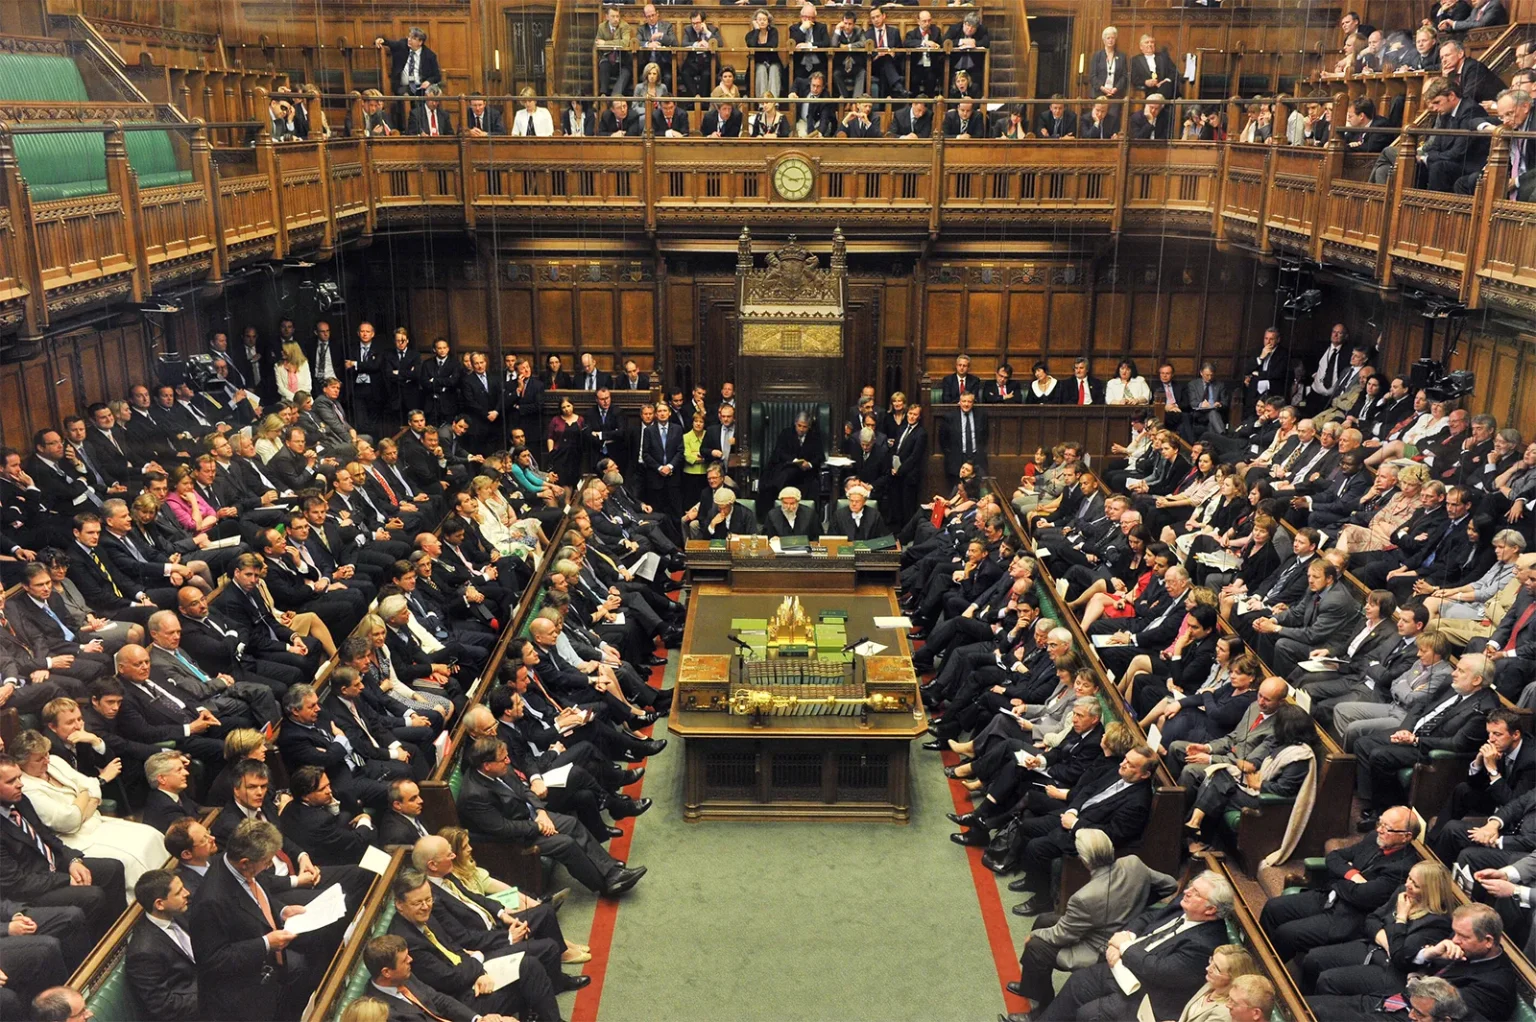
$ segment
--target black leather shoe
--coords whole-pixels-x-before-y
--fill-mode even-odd
[[[622,837],[624,833],[622,829],[610,826],[606,828],[606,839],[612,839]]]
[[[1017,981],[1011,981],[1006,984],[1006,988],[1008,992],[1018,997],[1029,999],[1029,995],[1023,989]]]
[[[649,668],[653,668],[661,666],[665,666],[668,662],[667,658],[663,656],[652,655],[643,662],[642,666]]]
[[[662,592],[669,593],[679,591],[683,589],[683,585],[680,581],[668,579],[662,586]]]
[[[631,869],[626,868],[619,870],[602,890],[601,894],[606,897],[615,897],[624,893],[633,888],[636,884],[646,873],[646,867],[638,867]]]
[[[642,750],[647,756],[656,755],[665,750],[668,744],[667,739],[653,739],[644,743]]]
[[[1011,892],[1018,893],[1024,893],[1032,890],[1033,882],[1029,877],[1021,877],[1009,883],[1008,888]]]
[[[637,768],[621,771],[621,785],[626,787],[639,781],[645,774],[645,767],[639,767]]]
[[[651,798],[634,799],[624,798],[616,799],[610,798],[608,806],[609,811],[614,820],[640,816],[649,809],[653,803]]]
[[[1037,895],[1020,905],[1015,907],[1015,914],[1037,916],[1042,915],[1053,910],[1053,904],[1049,896]]]
[[[921,744],[922,749],[930,751],[942,751],[948,747],[944,742],[938,739],[932,739]]]
[[[990,854],[984,854],[982,860],[983,866],[995,874],[1002,875],[1010,871],[1012,867],[1008,861],[996,858]]]
[[[975,828],[950,834],[950,840],[959,845],[970,847],[985,847],[990,841],[990,837],[987,832],[979,828]]]
[[[968,778],[962,778],[957,774],[958,767],[947,767],[949,766],[943,768],[944,775],[948,778],[953,779],[970,779]],[[933,744],[940,745],[937,741]]]
[[[1031,903],[1021,903],[1013,906],[1010,911],[1015,915],[1023,917],[1032,917],[1037,914],[1029,910],[1032,908]]]
[[[978,813],[974,812],[963,814],[951,813],[945,813],[947,819],[956,824],[963,827],[972,827],[980,825],[982,822]]]
[[[564,983],[561,988],[562,992],[572,991],[582,989],[590,985],[592,981],[592,977],[585,974],[566,974]]]

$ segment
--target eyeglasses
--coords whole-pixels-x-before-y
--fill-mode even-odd
[[[1384,833],[1410,835],[1415,832],[1405,829],[1392,828],[1388,826],[1383,822],[1378,822],[1375,829],[1379,833]]]

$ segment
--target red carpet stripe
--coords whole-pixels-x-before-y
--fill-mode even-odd
[[[1028,1002],[1007,992],[1006,984],[1019,978],[1019,962],[994,874],[982,864],[983,848],[967,847],[965,851],[1000,986],[1008,1012],[1023,1012],[1028,1006]],[[957,780],[949,780],[948,787],[956,813],[962,815],[970,811],[973,805],[966,799],[966,788]],[[943,766],[957,766],[961,760],[953,752],[945,751],[941,755]]]

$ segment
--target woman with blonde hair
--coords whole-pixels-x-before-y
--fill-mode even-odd
[[[661,68],[657,62],[651,61],[644,66],[640,82],[634,87],[633,98],[647,100],[658,100],[669,95],[668,87],[661,79]]]
[[[451,699],[440,694],[439,687],[423,678],[421,688],[414,688],[395,673],[387,644],[387,630],[384,620],[375,613],[370,613],[362,618],[350,637],[365,639],[371,655],[366,672],[362,672],[366,684],[377,688],[398,707],[401,714],[427,710],[435,712],[446,722],[454,716],[454,705]],[[349,662],[350,666],[356,667],[356,662]]]
[[[50,755],[50,741],[37,731],[27,730],[18,735],[10,750],[21,770],[20,787],[39,818],[66,845],[86,856],[109,858],[122,862],[129,903],[133,897],[133,885],[145,871],[161,867],[168,857],[160,834],[152,826],[104,816],[99,812],[102,801],[101,781],[77,771],[62,758]]]
[[[315,117],[310,121],[310,131],[307,137],[312,140],[319,139],[328,139],[332,137],[332,131],[321,100],[321,93],[319,87],[314,83],[308,83],[303,86],[302,91],[307,100],[313,98],[314,102]]]
[[[389,1009],[383,1000],[370,996],[364,996],[353,1001],[342,1011],[341,1022],[387,1022],[389,1015]]]
[[[1224,944],[1213,951],[1205,972],[1206,982],[1195,993],[1179,1016],[1178,1022],[1230,1022],[1227,1004],[1232,982],[1240,976],[1259,975],[1261,971],[1256,961],[1247,949],[1237,944]]]
[[[779,54],[779,33],[773,22],[772,15],[766,10],[760,9],[754,13],[751,28],[746,35],[746,43],[754,68],[755,94],[761,98],[781,94],[783,81],[783,64]]]
[[[255,452],[263,464],[269,461],[283,445],[280,438],[284,427],[283,418],[276,413],[271,413],[264,416],[254,431],[254,442]]]
[[[282,347],[283,358],[275,368],[275,381],[279,392],[284,400],[293,401],[298,392],[313,392],[313,383],[311,373],[306,357],[298,342],[287,342]]]
[[[749,121],[749,133],[751,137],[788,137],[792,131],[789,119],[778,109],[775,92],[769,91],[763,94],[758,113],[752,115]]]
[[[231,799],[234,779],[241,763],[247,760],[266,762],[268,749],[266,737],[260,730],[241,728],[228,732],[224,739],[224,753],[225,765],[210,785],[205,800],[209,806],[226,805]]]

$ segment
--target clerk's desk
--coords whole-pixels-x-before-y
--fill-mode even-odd
[[[686,545],[687,581],[690,585],[717,583],[739,592],[798,594],[808,592],[853,592],[862,585],[895,587],[900,568],[899,547],[876,550],[857,548],[855,543],[839,536],[821,538],[817,544],[826,548],[825,558],[805,553],[779,554],[766,547],[766,536],[732,536],[729,541],[689,540]]]

